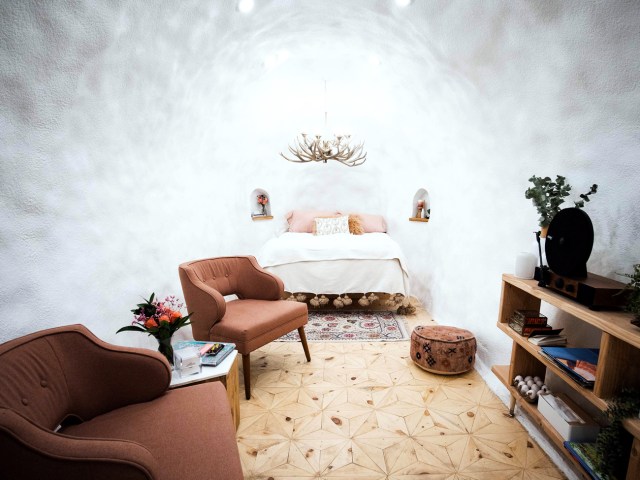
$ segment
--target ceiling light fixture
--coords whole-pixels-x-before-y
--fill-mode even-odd
[[[402,8],[406,7],[412,3],[412,0],[395,0],[396,5],[397,5]]]
[[[239,0],[238,5],[238,10],[242,13],[248,13],[252,11],[254,7],[254,0]]]
[[[327,163],[328,160],[334,160],[350,167],[358,166],[364,163],[366,160],[367,153],[363,151],[364,141],[354,146],[350,144],[350,135],[342,135],[336,134],[330,139],[319,134],[311,135],[302,132],[294,141],[293,146],[289,145],[288,149],[293,158],[289,158],[281,152],[280,155],[288,161],[297,163],[320,162]],[[327,120],[328,114],[326,110],[326,80],[325,82],[325,110],[324,114],[325,124],[325,132],[327,129]]]

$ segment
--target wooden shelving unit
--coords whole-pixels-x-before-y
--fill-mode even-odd
[[[409,221],[420,222],[429,222],[429,219],[427,218],[409,217]]]
[[[553,372],[581,397],[602,411],[607,408],[606,399],[615,395],[624,387],[640,387],[640,330],[630,323],[632,315],[621,312],[601,312],[593,311],[568,298],[537,285],[537,281],[520,279],[512,275],[504,274],[503,278],[498,327],[513,340],[510,365],[492,366],[493,372],[509,391],[511,398],[510,410],[512,414],[517,403],[535,422],[564,455],[576,466],[576,470],[586,479],[591,478],[563,446],[563,439],[538,410],[536,405],[522,400],[510,381],[518,374],[545,377],[547,371]],[[516,309],[539,310],[542,300],[582,321],[599,329],[602,333],[595,385],[592,390],[582,387],[561,369],[539,354],[540,348],[528,342],[526,338],[513,331],[508,325],[509,318]],[[640,420],[630,420],[624,425],[636,438],[629,463],[627,480],[637,480],[637,475],[640,470]]]
[[[263,220],[272,220],[273,218],[273,216],[265,215],[267,216],[252,216],[252,220],[254,221]]]

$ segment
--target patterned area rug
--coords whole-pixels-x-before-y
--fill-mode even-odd
[[[349,312],[341,311],[328,313],[310,311],[308,324],[304,327],[308,341],[334,342],[345,341],[400,341],[409,339],[402,317],[390,312]],[[281,341],[300,341],[299,336],[296,330],[278,339]]]

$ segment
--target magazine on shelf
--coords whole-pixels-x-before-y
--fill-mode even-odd
[[[565,447],[591,477],[593,480],[604,480],[606,477],[600,473],[597,467],[598,457],[596,450],[596,443],[584,443],[565,441],[563,443]]]
[[[567,345],[567,337],[564,335],[551,335],[537,334],[529,337],[528,340],[531,343],[538,346],[550,346]]]
[[[599,349],[578,348],[556,347],[542,347],[540,353],[569,374],[572,378],[585,387],[593,387],[596,377],[596,371],[598,359]]]
[[[182,341],[174,343],[174,350],[189,347],[197,347],[199,350],[206,346],[210,345],[212,346],[217,343],[223,345],[223,348],[213,355],[211,354],[205,354],[201,356],[201,364],[204,366],[218,366],[235,348],[235,344],[231,343],[196,341]]]

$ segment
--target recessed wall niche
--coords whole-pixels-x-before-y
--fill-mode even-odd
[[[424,222],[428,222],[430,218],[431,212],[431,206],[428,192],[425,188],[420,188],[415,194],[413,198],[411,215],[409,219],[411,221]]]
[[[252,191],[250,198],[250,208],[252,220],[268,220],[273,219],[271,212],[271,200],[269,195],[265,189],[257,188]]]

